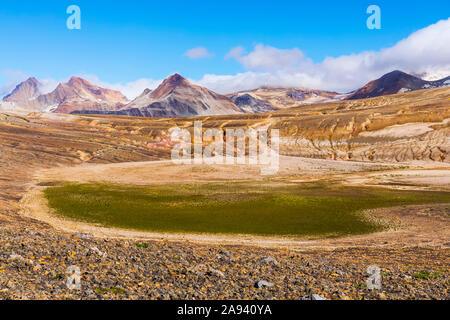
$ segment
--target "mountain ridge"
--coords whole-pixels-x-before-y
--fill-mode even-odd
[[[227,97],[214,92],[206,88],[192,84],[187,79],[176,73],[167,78],[154,90],[147,89],[139,96],[114,114],[150,117],[175,117],[196,116],[219,115],[236,114],[243,113],[243,110],[238,107]]]
[[[20,83],[14,88],[12,92],[5,96],[2,101],[14,104],[20,104],[27,107],[34,108],[36,104],[31,101],[36,98],[41,94],[39,89],[42,85],[35,77],[31,77],[26,80]]]
[[[359,89],[346,94],[340,94],[336,92],[303,88],[286,88],[274,86],[266,86],[252,90],[242,91],[226,95],[222,95],[193,83],[176,73],[163,80],[159,86],[153,90],[147,88],[138,96],[130,102],[121,92],[100,87],[82,78],[74,76],[66,82],[59,83],[53,91],[44,95],[41,91],[43,86],[38,79],[31,77],[17,85],[2,101],[2,106],[23,108],[27,110],[44,112],[67,113],[111,114],[146,117],[180,117],[226,115],[245,113],[261,113],[303,105],[336,101],[363,99],[412,91],[446,86],[450,86],[450,76],[439,80],[431,81],[424,80],[418,77],[401,71],[396,70],[382,76],[378,79],[371,81]]]
[[[378,79],[371,81],[345,99],[350,100],[363,99],[406,92],[424,89],[435,88],[446,86],[446,82],[450,80],[450,75],[449,77],[434,81],[428,81],[404,72],[402,71],[396,70],[382,76]]]
[[[59,84],[52,92],[43,94],[40,89],[43,85],[35,78],[30,78],[23,82],[17,85],[15,89],[8,95],[4,97],[2,101],[14,104],[19,107],[36,111],[51,111],[57,113],[70,113],[76,110],[85,110],[94,108],[101,110],[116,110],[125,105],[127,99],[123,94],[118,91],[102,88],[82,78],[73,76],[68,82]]]

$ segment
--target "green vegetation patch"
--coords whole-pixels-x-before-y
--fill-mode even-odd
[[[117,295],[122,294],[126,294],[125,290],[121,288],[115,287],[111,287],[113,288],[98,288],[94,290],[95,293],[102,294],[115,294]]]
[[[413,275],[413,278],[420,279],[433,279],[441,277],[439,272],[432,272],[424,270],[425,271],[422,271]]]
[[[249,234],[258,235],[307,236],[340,236],[370,233],[382,230],[386,227],[368,219],[360,213],[366,209],[418,204],[446,203],[450,202],[450,192],[398,191],[380,188],[358,187],[346,187],[332,183],[314,183],[292,184],[266,181],[261,183],[239,182],[228,182],[161,186],[135,186],[104,184],[72,184],[50,187],[44,191],[50,206],[59,215],[73,220],[99,224],[103,226],[155,232],[183,233]]]

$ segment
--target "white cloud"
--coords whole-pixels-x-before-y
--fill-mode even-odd
[[[186,56],[191,59],[196,59],[212,57],[213,55],[213,54],[209,52],[206,48],[202,47],[195,47],[197,48],[193,48],[184,53],[184,56]]]
[[[315,63],[304,55],[300,49],[296,48],[288,50],[279,49],[261,44],[255,46],[254,50],[247,55],[243,55],[244,49],[240,47],[232,49],[225,58],[235,58],[248,71],[235,75],[205,75],[198,83],[218,92],[227,93],[234,91],[251,89],[265,85],[275,86],[306,87],[345,92],[356,89],[369,81],[377,78],[386,73],[397,69],[422,76],[429,80],[441,78],[450,75],[450,18],[415,32],[392,47],[374,51],[369,51],[337,57],[328,57],[320,63]]]
[[[41,85],[39,89],[42,94],[46,94],[51,92],[54,91],[60,82],[57,81],[53,79],[38,79]]]
[[[83,74],[79,76],[85,79],[94,84],[104,88],[120,91],[123,94],[130,100],[134,99],[141,94],[146,89],[155,89],[163,80],[157,80],[144,78],[134,81],[126,83],[117,83],[113,84],[101,81],[96,75]]]
[[[223,94],[231,93],[239,91],[248,90],[266,86],[279,87],[301,87],[320,88],[322,84],[322,79],[319,77],[300,72],[296,73],[292,72],[277,71],[269,72],[254,72],[250,71],[233,75],[218,75],[210,74],[204,75],[202,79],[194,82],[197,84],[206,87],[216,92]]]
[[[31,77],[21,71],[5,70],[7,71],[2,72],[11,80],[4,85],[0,89],[0,97],[5,96],[12,92],[18,84],[19,84]],[[45,94],[50,92],[54,90],[57,86],[59,82],[53,79],[38,79],[40,83],[39,89],[41,93]]]
[[[239,46],[234,48],[233,48],[229,51],[225,57],[225,59],[229,59],[234,58],[237,60],[242,56],[245,50],[243,47]]]
[[[24,73],[20,71],[10,70],[4,70],[3,73],[9,80],[1,87],[0,88],[0,97],[2,97],[8,94],[21,82],[22,82],[28,78],[28,76]]]
[[[261,44],[257,44],[251,53],[246,56],[242,56],[243,48],[238,47],[231,50],[227,57],[233,57],[241,63],[247,70],[273,70],[297,68],[303,63],[308,62],[301,50],[296,48],[292,49],[279,49],[269,46],[265,46]]]

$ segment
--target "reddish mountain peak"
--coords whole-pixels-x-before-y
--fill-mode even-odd
[[[187,83],[187,80],[179,74],[177,73],[174,74],[167,78],[167,80],[169,83],[178,84],[182,83],[186,81]]]
[[[23,106],[27,105],[27,101],[36,97],[40,94],[39,89],[40,83],[35,77],[31,77],[17,85],[13,91],[9,94],[3,98],[3,101],[14,102],[18,102]]]
[[[32,84],[36,86],[38,86],[40,84],[38,80],[34,77],[31,77],[27,79],[24,83]]]
[[[193,85],[186,79],[180,75],[176,73],[163,81],[160,86],[151,93],[151,98],[156,99],[160,99],[166,96],[172,92],[178,87],[193,87]]]
[[[71,86],[83,86],[94,87],[96,86],[84,79],[79,77],[74,76],[69,80],[68,84]]]
[[[32,77],[31,77],[26,80],[18,84],[16,88],[29,87],[33,87],[37,88],[40,84],[40,83],[36,78]]]
[[[54,112],[61,113],[71,113],[75,111],[86,110],[103,110],[111,111],[116,110],[123,106],[127,99],[120,92],[99,87],[79,77],[74,76],[66,83],[60,83],[56,89],[51,93],[42,97],[43,104],[48,105],[58,105]]]

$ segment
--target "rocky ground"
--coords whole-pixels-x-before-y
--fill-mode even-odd
[[[299,252],[235,246],[211,246],[170,242],[135,242],[123,240],[96,239],[87,234],[64,234],[45,229],[1,228],[0,235],[0,293],[0,299],[300,299],[310,294],[319,294],[328,299],[449,299],[449,275],[448,264],[450,255],[448,250],[428,248],[353,248]],[[371,264],[381,267],[382,290],[369,290],[365,282],[368,278],[367,269]],[[70,266],[77,266],[81,273],[81,289],[69,290],[66,284],[69,275],[67,271]]]

